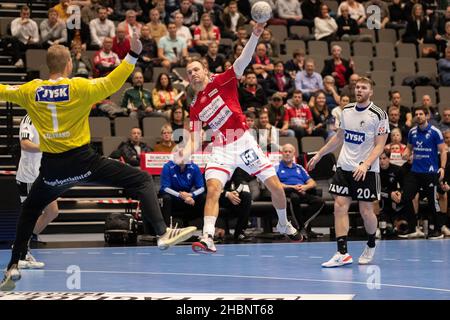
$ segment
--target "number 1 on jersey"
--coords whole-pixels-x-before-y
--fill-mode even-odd
[[[47,107],[51,112],[53,125],[53,131],[56,132],[57,132],[59,128],[58,127],[58,123],[57,114],[56,105],[52,104],[48,104]]]

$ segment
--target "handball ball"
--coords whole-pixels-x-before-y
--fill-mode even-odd
[[[268,3],[264,1],[258,1],[252,6],[251,13],[252,18],[258,23],[264,23],[270,19],[272,14],[272,9]]]

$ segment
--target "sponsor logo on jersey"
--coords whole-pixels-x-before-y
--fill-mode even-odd
[[[224,100],[220,97],[222,96],[218,96],[212,100],[199,114],[200,121],[201,120],[205,122],[208,121],[221,106],[225,104]]]
[[[210,92],[209,91],[208,95],[210,98],[214,96],[214,95],[218,93],[218,89],[216,88],[214,89]]]
[[[37,91],[36,89],[35,101],[40,102],[47,102],[51,103],[60,102],[65,102],[70,100],[70,96],[69,85],[58,85],[54,86],[44,86],[38,87]]]
[[[345,187],[333,184],[330,184],[329,189],[330,192],[332,192],[343,195],[347,195],[349,194],[349,190],[348,187]]]
[[[387,133],[386,127],[384,126],[380,126],[382,127],[379,127],[378,131],[378,135],[382,135],[386,133]]]
[[[363,133],[349,130],[345,130],[345,141],[350,143],[357,144],[362,144],[365,140],[365,134]]]
[[[228,106],[225,106],[215,117],[209,124],[210,128],[215,131],[220,129],[232,115],[232,111],[230,110]]]

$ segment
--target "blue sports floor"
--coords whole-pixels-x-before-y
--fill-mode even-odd
[[[215,255],[203,255],[192,253],[190,246],[176,246],[164,252],[154,247],[141,247],[42,249],[33,250],[35,257],[47,264],[44,270],[23,270],[22,280],[17,283],[16,292],[78,292],[149,293],[162,293],[166,295],[190,295],[203,294],[215,296],[223,294],[232,296],[262,294],[309,298],[392,299],[450,299],[450,240],[397,240],[378,242],[376,255],[373,265],[359,267],[357,260],[365,244],[361,241],[349,242],[349,251],[355,261],[353,265],[331,269],[321,269],[321,263],[329,259],[336,249],[335,242],[256,244],[235,244],[219,245]],[[10,254],[10,250],[0,250],[0,268],[6,267]],[[82,270],[78,278],[73,278],[68,270]],[[0,298],[7,298],[9,294],[0,293]]]

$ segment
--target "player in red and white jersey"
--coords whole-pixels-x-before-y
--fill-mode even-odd
[[[302,237],[287,219],[286,212],[286,200],[283,188],[272,165],[248,130],[248,127],[238,99],[238,80],[243,74],[251,60],[260,36],[264,29],[264,24],[255,24],[252,34],[241,55],[228,70],[221,74],[210,75],[208,69],[198,60],[194,60],[188,64],[186,68],[190,84],[196,95],[190,107],[190,126],[193,133],[186,146],[175,153],[175,162],[182,157],[189,158],[190,154],[200,146],[200,131],[205,123],[216,133],[210,160],[205,168],[205,176],[207,184],[207,199],[205,204],[203,233],[199,242],[195,242],[192,246],[194,251],[206,253],[217,252],[213,240],[216,220],[219,212],[219,198],[225,184],[238,166],[250,174],[255,175],[262,181],[271,192],[273,205],[276,209],[279,219],[277,230],[295,241],[301,241]]]

